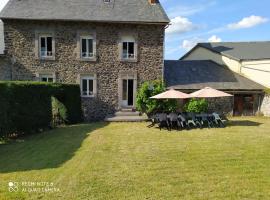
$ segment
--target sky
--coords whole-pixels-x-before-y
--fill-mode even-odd
[[[181,57],[199,42],[227,42],[250,41],[270,41],[270,14],[269,10],[270,4],[270,0],[160,0],[160,1],[171,21],[170,25],[166,30],[165,55],[165,59],[178,59]],[[4,6],[8,0],[0,0],[0,11]]]
[[[167,13],[167,14],[171,20],[171,25],[167,28],[166,33],[165,56],[166,59],[178,59],[182,56],[199,42],[227,42],[250,41],[270,41],[270,14],[269,10],[270,4],[270,0],[160,0],[160,1]]]

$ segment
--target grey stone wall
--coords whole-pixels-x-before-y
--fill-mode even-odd
[[[1,81],[6,80],[11,80],[11,63],[10,63],[8,58],[6,56],[2,55],[0,55],[0,81],[3,80]]]
[[[76,83],[79,74],[84,73],[93,73],[97,75],[97,96],[94,98],[82,98],[84,113],[87,121],[103,119],[106,115],[114,112],[118,107],[118,80],[120,71],[127,71],[137,73],[138,85],[144,81],[157,79],[162,77],[163,57],[164,25],[150,25],[91,23],[81,22],[45,22],[14,20],[4,20],[5,34],[5,40],[7,56],[13,59],[15,63],[12,68],[12,80],[35,80],[36,73],[41,70],[53,71],[56,75],[56,81],[66,83]],[[96,61],[82,61],[77,59],[77,30],[95,30],[97,42],[96,47],[97,53],[97,57]],[[55,60],[41,60],[36,58],[35,45],[35,31],[38,30],[53,30],[55,37]],[[122,62],[119,58],[119,32],[126,31],[136,33],[137,37],[138,54],[136,62]]]
[[[209,112],[215,112],[219,114],[223,114],[228,116],[232,116],[233,114],[233,108],[234,102],[233,97],[224,97],[220,98],[211,98],[207,99],[209,106]]]
[[[267,96],[264,96],[261,106],[261,113],[265,116],[270,117],[270,95],[265,95]]]

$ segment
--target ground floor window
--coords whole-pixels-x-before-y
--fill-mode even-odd
[[[53,75],[41,75],[40,79],[41,79],[42,82],[54,82],[54,80]]]
[[[94,97],[95,91],[96,90],[95,85],[95,76],[81,76],[80,87],[81,85],[81,95],[84,97]]]
[[[45,82],[52,82],[50,83],[55,82],[55,77],[54,73],[37,73],[36,76],[38,81]]]

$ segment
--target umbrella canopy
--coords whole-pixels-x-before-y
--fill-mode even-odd
[[[188,94],[177,91],[173,89],[170,89],[170,90],[154,96],[150,98],[153,99],[185,99],[190,98],[192,97]]]
[[[209,98],[226,97],[230,97],[234,95],[232,95],[218,90],[208,87],[205,88],[190,94],[192,97],[203,98]]]

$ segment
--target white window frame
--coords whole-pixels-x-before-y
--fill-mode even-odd
[[[94,59],[95,57],[95,40],[94,42],[95,38],[93,36],[87,35],[89,36],[81,36],[80,39],[80,55],[81,59]],[[83,39],[88,40],[86,41],[91,40],[92,40],[92,56],[90,56],[89,48],[89,44],[90,43],[86,42],[86,49],[88,56],[83,57],[85,56],[83,56],[82,47],[83,47],[82,43]]]
[[[41,82],[54,83],[55,82],[54,77],[52,74],[41,74],[40,76],[40,80]],[[48,80],[45,81],[41,80],[44,78]],[[49,79],[52,79],[52,82],[49,82]]]
[[[92,98],[96,96],[96,92],[97,88],[96,83],[96,76],[94,75],[81,75],[80,78],[80,83],[81,97],[90,97]],[[84,95],[83,92],[83,80],[87,80],[87,90],[87,95]],[[91,81],[89,80],[93,81],[93,90],[91,96],[89,93],[89,83],[88,81]]]
[[[43,71],[45,72],[37,72],[36,75],[37,81],[41,82],[45,82],[46,81],[42,81],[42,78],[46,78],[47,80],[46,82],[49,82],[48,79],[51,78],[53,79],[53,82],[51,83],[55,83],[56,81],[56,76],[55,72],[49,72]]]
[[[54,48],[53,46],[53,34],[40,34],[39,37],[39,52],[40,58],[53,58],[53,48]],[[50,55],[48,55],[47,46],[47,38],[50,37],[52,38],[51,40],[52,40],[51,42],[52,50]],[[44,38],[45,38],[45,44],[46,50],[44,51],[46,55],[42,55],[41,43],[41,39]]]
[[[128,35],[124,34],[126,35],[119,36],[121,37],[120,44],[120,60],[123,61],[130,61],[132,62],[137,61],[137,55],[138,51],[137,47],[138,49],[137,43],[135,37],[129,34]],[[133,56],[129,55],[128,51],[129,45],[130,43],[133,43],[134,50],[133,48],[134,53]],[[125,54],[124,49],[124,43],[127,43],[127,54]]]
[[[122,59],[126,60],[130,60],[130,59],[134,60],[135,58],[135,52],[136,54],[135,49],[135,41],[123,41],[122,44]],[[128,53],[129,51],[129,46],[132,42],[133,44],[133,50],[134,54],[131,54],[134,56],[130,56],[132,55]],[[127,45],[127,51],[125,55],[124,48],[124,43],[128,44]]]

